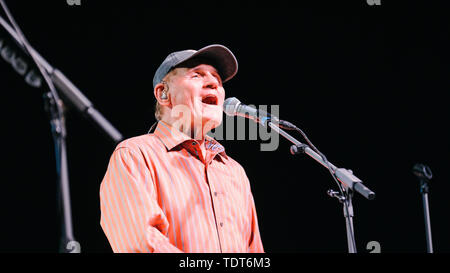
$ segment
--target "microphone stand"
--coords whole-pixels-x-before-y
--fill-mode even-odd
[[[422,195],[423,206],[424,212],[425,227],[426,231],[427,252],[428,253],[433,253],[432,237],[431,230],[431,226],[429,209],[428,194],[429,191],[428,180],[424,179],[423,178],[420,182],[420,191]]]
[[[373,200],[375,197],[375,193],[362,184],[360,179],[353,175],[352,171],[342,168],[338,168],[326,160],[307,145],[302,143],[283,130],[275,123],[271,122],[267,117],[259,120],[259,123],[266,127],[267,126],[293,143],[291,147],[291,152],[293,155],[298,154],[306,154],[315,160],[330,171],[341,183],[344,187],[343,194],[330,190],[327,192],[329,196],[337,198],[343,205],[344,216],[346,221],[346,231],[348,246],[348,252],[351,253],[358,253],[357,252],[354,234],[353,219],[354,214],[353,211],[352,199],[354,190],[359,193],[369,200]]]
[[[58,206],[62,206],[58,209],[62,211],[61,230],[61,238],[59,244],[59,253],[65,253],[72,249],[71,253],[81,253],[80,245],[74,238],[72,224],[72,220],[70,196],[70,192],[67,157],[66,142],[66,135],[65,118],[63,112],[62,114],[58,113],[57,104],[59,104],[62,108],[62,102],[57,100],[52,94],[53,93],[49,92],[43,95],[45,109],[49,116],[52,134],[55,146],[55,150],[56,168],[58,184]],[[73,246],[76,248],[71,248]]]
[[[343,212],[346,223],[346,231],[348,246],[348,253],[357,253],[355,237],[354,238],[353,216],[354,216],[352,203],[353,191],[345,187],[343,195],[336,191],[331,190],[331,189],[326,192],[331,197],[337,198],[340,203],[343,204]]]
[[[61,229],[61,236],[59,248],[59,252],[64,253],[80,253],[81,249],[80,244],[74,238],[72,224],[69,180],[67,159],[66,140],[67,133],[65,125],[65,120],[63,107],[63,103],[55,89],[55,85],[68,101],[72,103],[83,115],[93,121],[104,134],[110,138],[114,143],[118,143],[123,138],[120,132],[95,109],[93,105],[73,83],[60,71],[54,68],[39,55],[28,43],[10,14],[4,2],[0,0],[5,11],[16,29],[16,32],[0,15],[0,23],[10,34],[25,53],[30,56],[37,66],[49,86],[50,91],[44,94],[45,109],[49,115],[52,134],[55,146],[56,168],[58,184],[58,196],[59,200],[58,204],[59,208],[62,212]]]
[[[427,247],[427,253],[433,253],[432,237],[431,226],[429,206],[428,198],[429,188],[429,182],[432,178],[432,174],[431,170],[428,166],[419,163],[414,165],[413,170],[413,174],[419,179],[420,185],[420,192],[422,196],[422,200],[424,213],[425,231]]]

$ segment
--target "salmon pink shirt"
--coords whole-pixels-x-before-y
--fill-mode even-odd
[[[153,133],[127,139],[118,145],[112,155],[105,175],[100,187],[101,226],[114,252],[188,252],[227,253],[264,252],[259,230],[254,200],[248,178],[242,166],[226,154],[222,145],[208,135],[205,141],[206,154],[203,156],[198,142],[160,120]]]

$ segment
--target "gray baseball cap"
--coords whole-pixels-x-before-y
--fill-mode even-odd
[[[225,46],[217,44],[213,44],[202,48],[198,50],[193,50],[191,49],[174,52],[168,55],[156,71],[153,80],[153,88],[162,81],[165,76],[175,67],[186,61],[196,58],[203,58],[209,60],[213,66],[217,69],[219,74],[224,82],[228,81],[236,75],[238,68],[238,64],[236,59],[232,52]]]

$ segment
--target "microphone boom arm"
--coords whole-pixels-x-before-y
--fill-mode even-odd
[[[284,137],[291,142],[297,147],[300,147],[304,153],[308,155],[319,163],[323,166],[331,171],[335,174],[337,178],[345,187],[355,191],[359,193],[369,200],[373,200],[375,197],[375,193],[362,184],[362,181],[354,175],[351,170],[349,170],[342,168],[337,168],[336,166],[329,162],[326,164],[322,157],[313,150],[307,145],[302,143],[277,126],[277,124],[270,121],[265,122],[259,122],[264,126],[269,126],[273,130]]]
[[[121,133],[98,111],[84,94],[60,71],[49,64],[35,49],[30,46],[29,50],[36,57],[36,61],[45,69],[54,85],[57,87],[67,100],[71,102],[84,116],[89,118],[101,131],[115,143],[120,142],[123,138]],[[24,52],[28,55],[28,54],[18,35],[12,27],[0,16],[0,24],[10,35]]]

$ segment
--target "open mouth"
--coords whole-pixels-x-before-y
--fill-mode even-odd
[[[216,96],[212,94],[211,94],[204,96],[202,99],[202,103],[210,105],[216,105],[218,104],[218,100]]]

